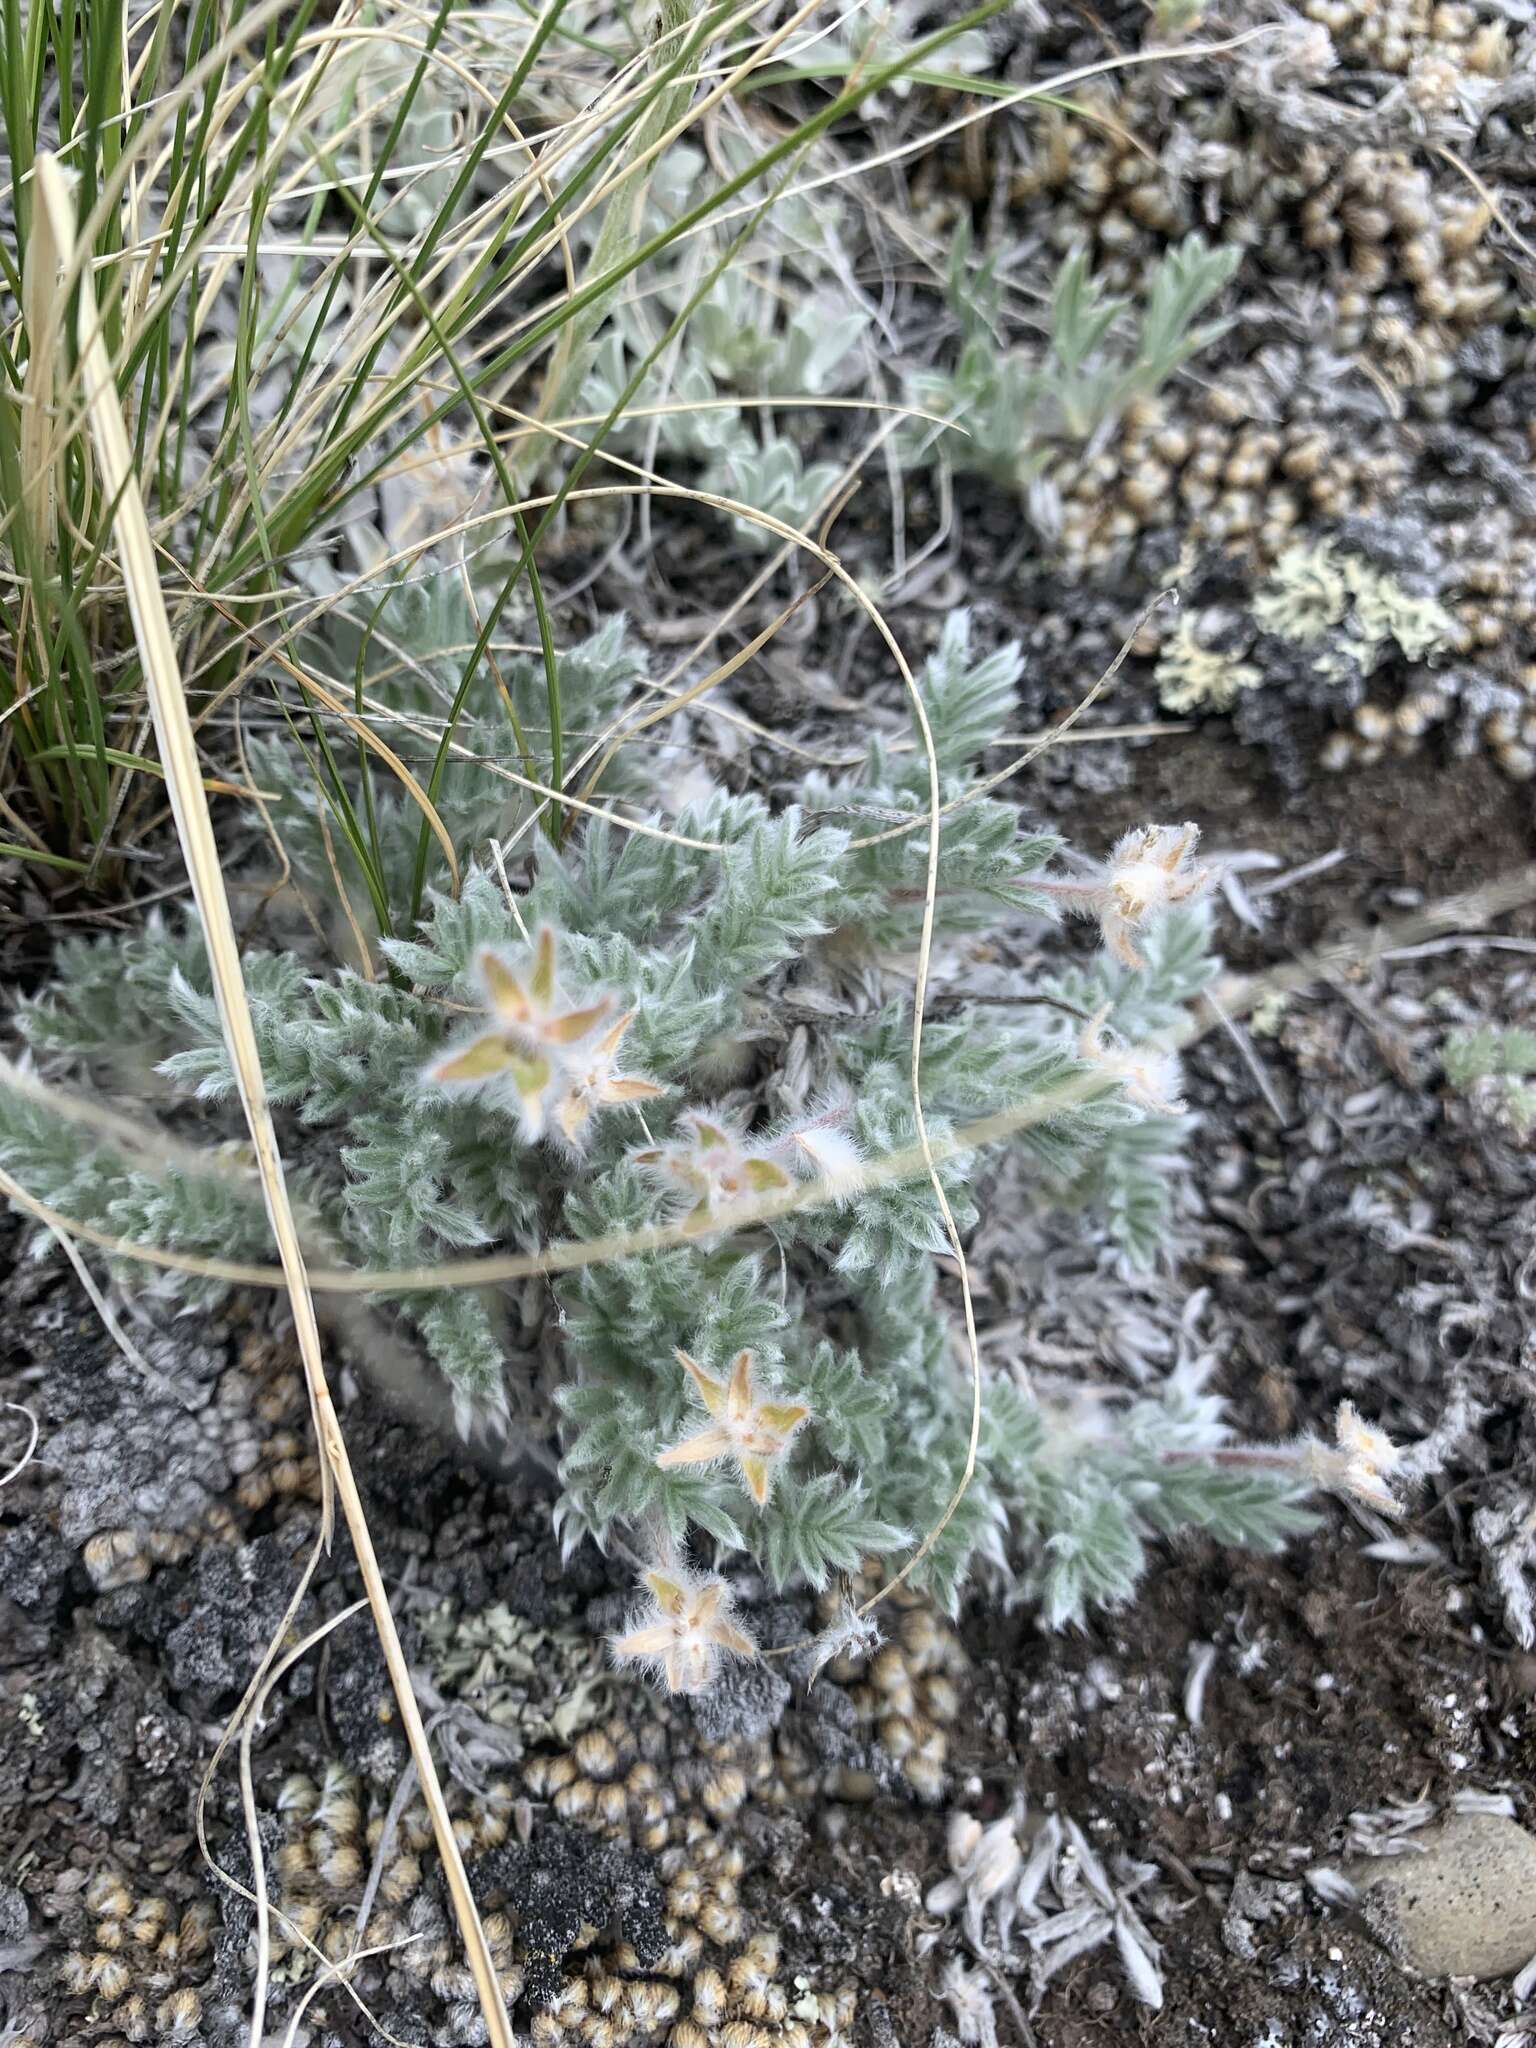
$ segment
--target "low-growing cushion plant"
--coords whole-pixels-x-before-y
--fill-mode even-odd
[[[911,1093],[912,973],[927,891],[929,772],[924,752],[879,737],[856,767],[807,775],[790,805],[715,789],[669,809],[665,748],[627,757],[625,824],[566,808],[563,832],[524,835],[510,867],[485,853],[528,797],[470,764],[442,778],[437,808],[456,841],[462,880],[409,914],[419,821],[408,803],[372,812],[382,855],[369,973],[329,965],[319,945],[249,951],[244,962],[269,1088],[283,1115],[295,1193],[325,1255],[376,1270],[672,1227],[664,1243],[516,1285],[428,1289],[383,1301],[433,1362],[445,1421],[556,1447],[565,1540],[623,1538],[651,1558],[650,1603],[620,1647],[691,1686],[747,1639],[709,1566],[744,1557],[775,1587],[898,1563],[937,1529],[913,1576],[949,1605],[977,1567],[1059,1625],[1132,1593],[1150,1537],[1194,1526],[1222,1540],[1273,1546],[1300,1522],[1306,1461],[1229,1446],[1219,1404],[1192,1367],[1114,1403],[1030,1383],[1027,1360],[986,1348],[973,1479],[945,1521],[971,1448],[974,1363],[944,1259],[952,1244],[919,1144]],[[1185,1130],[1175,1055],[1160,1044],[1214,971],[1193,826],[1149,826],[1090,866],[976,786],[978,756],[1009,720],[1021,658],[1012,646],[979,655],[958,613],[919,678],[944,799],[936,898],[936,1009],[922,1036],[922,1106],[957,1230],[969,1230],[991,1155],[943,1148],[953,1129],[1014,1105],[1033,1112],[1015,1136],[1035,1202],[1069,1205],[1143,1264],[1165,1244],[1170,1178]],[[138,933],[64,945],[52,986],[19,1013],[34,1056],[50,1076],[143,1102],[195,1136],[238,1130],[226,1051],[199,937],[169,920]],[[114,1236],[207,1256],[270,1257],[255,1185],[98,1149],[34,1098],[0,1089],[0,1162],[35,1197]],[[571,729],[600,725],[640,662],[617,625],[561,659]],[[1098,920],[1101,950],[1060,948],[1057,972],[976,985],[1004,932],[1036,940],[1067,910]],[[291,775],[284,831],[296,876],[314,873],[309,777]],[[407,709],[431,678],[418,660],[377,684]],[[861,1167],[911,1154],[911,1171],[859,1185]],[[536,665],[503,679],[514,696],[543,682]],[[172,1274],[164,1282],[206,1299],[214,1282]]]

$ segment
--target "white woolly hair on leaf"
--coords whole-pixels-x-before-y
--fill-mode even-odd
[[[999,2048],[992,1992],[983,1971],[970,1969],[956,1956],[950,1960],[940,1981],[940,1992],[951,2006],[959,2039],[970,2048]]]
[[[1064,1933],[1060,1939],[1042,1945],[1045,1951],[1036,1967],[1036,1982],[1044,1984],[1074,1961],[1100,1947],[1111,1934],[1114,1923],[1110,1915],[1097,1906],[1085,1905],[1074,1914],[1058,1916],[1058,1921],[1072,1920],[1071,1931]]]
[[[1076,1821],[1069,1815],[1064,1817],[1064,1823],[1071,1848],[1075,1855],[1078,1873],[1086,1887],[1106,1910],[1113,1910],[1116,1904],[1116,1895],[1105,1866]]]
[[[1039,1915],[1037,1900],[1057,1860],[1061,1848],[1063,1832],[1059,1816],[1052,1814],[1046,1817],[1037,1830],[1016,1889],[1015,1902],[1018,1911],[1026,1915]]]
[[[1507,1793],[1487,1792],[1466,1788],[1453,1793],[1450,1802],[1451,1809],[1460,1813],[1484,1814],[1513,1819],[1518,1818],[1518,1810],[1512,1795]]]
[[[835,1619],[824,1628],[814,1640],[808,1682],[813,1685],[822,1671],[829,1663],[842,1656],[866,1659],[884,1642],[884,1636],[874,1615],[860,1612],[849,1602]]]

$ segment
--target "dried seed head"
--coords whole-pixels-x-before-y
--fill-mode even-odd
[[[132,1975],[128,1963],[115,1954],[99,1953],[92,1958],[91,1973],[96,1990],[103,1999],[113,2003],[126,1995],[132,1985]]]
[[[395,1858],[386,1868],[380,1882],[381,1893],[388,1904],[402,1904],[419,1890],[422,1877],[421,1865],[414,1854],[407,1852]]]
[[[1303,1467],[1316,1485],[1349,1495],[1382,1513],[1396,1518],[1404,1512],[1402,1504],[1392,1492],[1392,1477],[1401,1464],[1403,1454],[1384,1432],[1363,1423],[1352,1403],[1344,1401],[1337,1412],[1333,1447],[1312,1440],[1304,1444],[1302,1454]]]
[[[676,2019],[681,2002],[677,1989],[670,1984],[650,1979],[630,1983],[626,1988],[628,2012],[637,2028],[660,2028]]]
[[[585,1776],[595,1780],[608,1780],[619,1768],[619,1754],[616,1746],[609,1736],[600,1730],[588,1729],[578,1736],[573,1748],[573,1755],[578,1768]]]
[[[165,1998],[156,2011],[156,2024],[162,2036],[173,2042],[193,2032],[199,2026],[202,2016],[202,2002],[199,1992],[191,1987],[182,1987]]]
[[[723,2022],[727,2007],[727,1990],[725,1981],[717,1970],[709,1968],[699,1972],[693,1983],[692,2018],[697,2025],[707,2029],[717,2028]]]
[[[717,1898],[711,1897],[704,1900],[698,1913],[698,1926],[701,1933],[717,1946],[725,1946],[739,1939],[744,1925],[743,1917],[739,1908],[725,1904]]]
[[[105,1918],[122,1918],[127,1916],[133,1904],[131,1895],[125,1882],[114,1870],[103,1870],[93,1877],[86,1889],[85,1902],[90,1913]]]

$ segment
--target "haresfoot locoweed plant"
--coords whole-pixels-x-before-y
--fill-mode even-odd
[[[950,268],[948,297],[961,326],[962,346],[954,368],[918,372],[907,379],[913,404],[954,422],[938,439],[941,451],[957,470],[978,472],[1006,486],[1026,487],[1056,446],[1091,444],[1118,420],[1133,400],[1151,394],[1226,330],[1222,321],[1200,323],[1200,316],[1232,280],[1242,256],[1235,246],[1211,246],[1195,233],[1167,249],[1150,273],[1135,329],[1121,338],[1131,308],[1105,292],[1092,274],[1086,249],[1074,249],[1059,266],[1050,301],[1047,345],[1041,350],[1003,349],[996,338],[1003,296],[991,262],[974,263],[967,237],[957,239]],[[933,428],[912,429],[918,448],[933,443]]]
[[[664,828],[656,812],[573,818],[559,842],[530,839],[521,892],[470,855],[492,826],[479,770],[440,787],[441,815],[463,835],[460,893],[432,893],[413,927],[398,900],[376,974],[321,969],[317,952],[250,950],[244,966],[268,1088],[288,1121],[293,1187],[325,1253],[373,1270],[428,1267],[451,1255],[603,1238],[619,1249],[548,1282],[428,1289],[391,1297],[440,1373],[445,1418],[559,1446],[564,1538],[630,1536],[659,1561],[627,1647],[692,1685],[740,1643],[724,1597],[683,1560],[691,1549],[749,1556],[772,1584],[827,1581],[930,1539],[914,1577],[949,1604],[977,1564],[1057,1625],[1132,1592],[1150,1537],[1186,1527],[1269,1546],[1299,1524],[1305,1461],[1233,1448],[1199,1366],[1109,1403],[1098,1389],[1032,1390],[1025,1361],[994,1347],[979,1369],[938,1261],[952,1250],[911,1103],[911,985],[927,889],[928,763],[879,738],[856,767],[807,775],[791,808],[719,790],[686,803]],[[1131,833],[1093,870],[976,786],[976,756],[1010,710],[1020,657],[1012,647],[978,657],[959,613],[920,678],[944,802],[934,903],[940,1009],[922,1035],[921,1099],[948,1207],[964,1233],[989,1156],[946,1144],[957,1126],[1012,1106],[1032,1111],[1017,1134],[1039,1204],[1072,1204],[1143,1263],[1167,1238],[1170,1172],[1182,1135],[1176,1054],[1162,1042],[1214,971],[1193,825]],[[168,925],[60,949],[55,985],[21,1012],[37,1060],[99,1091],[158,1096],[171,1117],[222,1120],[232,1077],[199,939]],[[234,1159],[224,1175],[167,1168],[129,1149],[93,1151],[33,1093],[0,1090],[0,1163],[28,1193],[92,1228],[180,1253],[263,1259],[269,1242],[260,1202]],[[1104,949],[984,996],[976,979],[1006,933],[1042,935],[1063,908],[1096,918]],[[953,1502],[970,1453],[974,1370],[981,1369],[974,1474]],[[196,1298],[216,1283],[170,1274]],[[872,1171],[909,1152],[908,1171]]]

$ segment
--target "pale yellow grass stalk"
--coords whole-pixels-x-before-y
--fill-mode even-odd
[[[432,1757],[325,1373],[314,1306],[267,1097],[234,927],[145,510],[133,467],[130,443],[97,313],[88,269],[81,268],[78,283],[77,342],[88,423],[104,490],[114,509],[114,535],[144,672],[158,747],[213,975],[224,1034],[251,1138],[295,1325],[323,1464],[323,1530],[329,1538],[339,1497],[444,1866],[447,1883],[493,2048],[514,2048],[514,2040]],[[76,226],[71,195],[57,160],[43,152],[36,162],[37,190],[65,271],[74,267]]]

